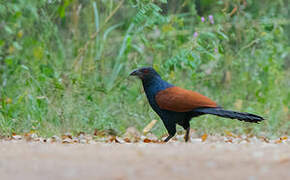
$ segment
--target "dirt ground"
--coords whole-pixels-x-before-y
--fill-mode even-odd
[[[91,179],[112,180],[124,180],[128,179],[133,180],[140,179],[149,180],[156,179],[160,180],[165,179],[176,179],[180,180],[187,179],[247,179],[251,180],[260,179],[290,179],[290,144],[268,144],[264,143],[252,144],[203,143],[199,142],[185,143],[177,142],[165,144],[147,144],[143,143],[137,144],[107,144],[103,143],[89,144],[48,144],[17,142],[0,142],[0,180],[24,179],[33,180],[37,179],[70,180],[81,179],[86,180]]]

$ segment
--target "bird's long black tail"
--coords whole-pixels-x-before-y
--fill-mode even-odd
[[[220,108],[199,108],[194,110],[194,112],[205,114],[211,114],[222,117],[234,119],[237,119],[241,121],[249,122],[253,123],[257,123],[264,120],[264,118],[260,116],[254,114],[238,112],[227,110],[225,110],[219,107]]]

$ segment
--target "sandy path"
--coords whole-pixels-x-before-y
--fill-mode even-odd
[[[105,180],[110,179],[121,180],[132,179],[130,180],[142,179],[146,180],[159,179],[180,179],[245,179],[253,180],[256,179],[290,179],[290,144],[236,144],[214,143],[187,143],[151,144],[98,144],[88,145],[76,144],[72,145],[54,144],[36,144],[20,143],[0,142],[0,180],[25,179],[31,180],[38,179],[67,179],[71,180],[78,179],[100,179]]]

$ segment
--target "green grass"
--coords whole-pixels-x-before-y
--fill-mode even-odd
[[[290,97],[289,90],[290,85],[289,62],[289,21],[286,1],[269,1],[265,2],[249,1],[247,7],[234,1],[205,1],[201,8],[206,21],[202,23],[194,4],[187,1],[181,1],[176,4],[169,1],[167,5],[162,1],[90,1],[82,2],[65,0],[61,3],[54,1],[49,2],[48,1],[22,1],[6,2],[0,5],[0,58],[0,135],[28,132],[32,130],[43,136],[49,136],[66,132],[77,133],[81,131],[91,133],[96,129],[112,129],[121,135],[130,125],[141,129],[153,119],[159,119],[149,106],[139,80],[127,76],[133,69],[143,66],[153,65],[166,80],[181,87],[194,90],[208,96],[227,109],[255,113],[265,117],[266,121],[258,125],[210,116],[202,116],[191,121],[191,126],[199,133],[222,133],[229,131],[239,134],[249,134],[275,136],[290,133],[289,108]],[[160,135],[167,133],[160,120],[153,129],[153,133]],[[229,16],[231,10],[237,4],[240,8],[236,14]],[[207,18],[212,13],[215,23],[211,24]],[[194,37],[194,32],[198,32],[198,36]]]

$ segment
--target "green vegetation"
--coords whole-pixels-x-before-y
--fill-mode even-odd
[[[0,135],[28,132],[32,130],[44,136],[66,132],[77,132],[82,131],[91,133],[96,129],[112,129],[122,134],[128,126],[134,126],[141,129],[153,119],[158,119],[157,115],[150,109],[139,81],[128,76],[133,69],[143,66],[153,65],[165,79],[174,84],[200,92],[210,97],[227,109],[256,113],[263,116],[268,120],[258,125],[210,116],[203,116],[191,121],[192,128],[199,132],[222,133],[226,130],[240,134],[247,133],[270,136],[290,133],[289,108],[290,96],[289,92],[290,84],[290,54],[289,37],[290,21],[287,0],[266,0],[262,1],[246,0],[198,0],[194,1],[186,0],[107,0],[37,0],[12,0],[1,0],[0,11]],[[160,120],[153,130],[156,135],[167,133]]]

